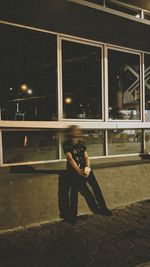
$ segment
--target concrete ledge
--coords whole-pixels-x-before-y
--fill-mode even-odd
[[[18,169],[2,168],[0,170],[0,230],[9,229],[16,227],[23,227],[30,224],[39,223],[43,221],[48,221],[53,220],[59,217],[58,199],[58,195],[59,173],[65,169],[65,163],[57,163],[53,164],[32,166],[27,168]],[[95,160],[92,163],[95,174],[100,184],[108,206],[112,208],[141,200],[150,199],[150,194],[149,180],[150,176],[150,164],[149,160],[142,160],[138,157],[130,158],[129,156],[125,158],[119,158]],[[89,210],[83,198],[79,195],[79,213],[87,213]]]

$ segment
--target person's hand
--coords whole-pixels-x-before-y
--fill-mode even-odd
[[[87,178],[88,178],[89,174],[90,176],[91,168],[89,167],[85,167],[84,170],[84,177]]]
[[[82,169],[78,168],[77,171],[79,175],[84,177],[84,171]]]
[[[83,171],[83,176],[86,180],[87,179],[89,175],[88,175],[84,172]]]

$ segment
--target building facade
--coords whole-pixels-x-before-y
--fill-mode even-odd
[[[130,156],[138,155],[150,152],[150,15],[149,11],[129,5],[121,4],[114,0],[100,1],[96,0],[86,1],[81,0],[63,1],[45,1],[40,4],[25,3],[20,5],[18,0],[15,7],[7,9],[7,1],[0,7],[0,32],[1,36],[0,47],[0,166],[53,162],[65,160],[62,150],[63,131],[67,126],[75,124],[81,126],[88,148],[90,158]]]

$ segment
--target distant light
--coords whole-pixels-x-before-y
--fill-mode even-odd
[[[25,136],[24,139],[24,147],[26,148],[28,145],[28,136]]]
[[[72,98],[70,97],[66,97],[68,98],[64,98],[66,99],[64,100],[66,104],[71,104],[72,102]]]
[[[13,88],[10,88],[10,91],[13,91]]]
[[[140,18],[140,14],[136,14],[136,18]]]
[[[32,95],[33,93],[32,89],[28,89],[27,92],[29,95]]]
[[[28,86],[26,84],[22,84],[20,87],[21,91],[24,92],[28,91]]]

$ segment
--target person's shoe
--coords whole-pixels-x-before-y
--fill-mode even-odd
[[[77,217],[70,217],[68,222],[72,225],[76,225],[77,223]]]
[[[109,217],[113,215],[113,212],[107,208],[103,209],[100,210],[101,215]]]
[[[63,221],[69,223],[70,223],[70,217],[68,216],[64,217],[63,216]]]
[[[101,215],[102,213],[100,209],[98,208],[94,210],[93,209],[93,213],[97,215]]]

